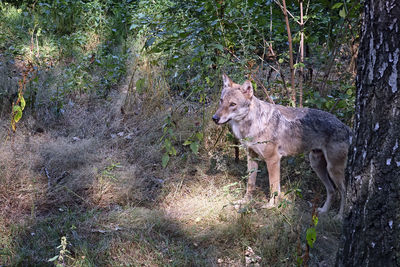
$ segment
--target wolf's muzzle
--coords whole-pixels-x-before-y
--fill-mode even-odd
[[[219,120],[220,119],[218,115],[214,114],[212,118],[215,123],[218,124]]]

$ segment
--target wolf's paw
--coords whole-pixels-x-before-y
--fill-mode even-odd
[[[244,198],[241,199],[234,202],[232,203],[235,205],[244,205],[248,203],[250,201],[248,199]]]
[[[319,208],[317,209],[319,214],[323,214],[327,213],[328,210],[323,208]]]
[[[269,202],[261,206],[261,208],[266,209],[271,209],[276,207],[277,205],[277,200],[276,200],[273,198],[272,198],[268,201]]]
[[[233,205],[236,210],[239,210],[249,205],[252,201],[252,196],[246,194],[243,198],[232,203]]]

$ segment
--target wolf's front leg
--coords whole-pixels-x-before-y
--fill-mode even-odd
[[[273,154],[266,158],[266,162],[268,171],[269,178],[270,194],[270,198],[269,205],[272,206],[277,204],[277,198],[279,197],[280,193],[280,160],[281,158],[279,154]]]
[[[254,191],[256,187],[256,179],[258,168],[258,164],[256,160],[257,155],[255,153],[248,149],[247,152],[247,159],[248,175],[248,179],[247,188],[245,196],[245,200],[251,200]]]

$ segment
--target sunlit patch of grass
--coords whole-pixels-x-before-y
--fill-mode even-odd
[[[112,211],[107,216],[103,216],[97,223],[99,230],[99,235],[102,235],[111,240],[109,248],[107,252],[111,257],[106,261],[110,266],[136,264],[134,265],[157,266],[167,265],[180,266],[203,266],[208,264],[212,258],[213,252],[208,248],[199,248],[193,245],[190,240],[181,230],[178,222],[169,219],[162,211],[136,207]]]
[[[222,188],[218,188],[213,177],[203,176],[205,177],[199,177],[199,180],[190,184],[184,182],[185,178],[182,178],[182,181],[176,183],[182,185],[177,190],[166,196],[165,200],[168,205],[166,205],[165,210],[169,216],[175,218],[179,217],[181,221],[191,225],[206,226],[209,222],[213,222],[220,219],[225,208],[229,209],[234,199],[230,194],[223,192]]]
[[[101,37],[98,33],[94,32],[87,32],[86,34],[87,36],[86,41],[83,47],[83,48],[85,52],[96,51],[96,50],[101,43]]]

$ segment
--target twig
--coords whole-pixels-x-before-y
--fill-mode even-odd
[[[279,69],[278,73],[280,74],[283,86],[288,95],[288,97],[290,97],[290,93],[287,87],[286,86],[286,82],[284,74],[280,66],[280,64],[274,52],[271,44],[269,44],[269,51],[270,51],[272,55],[275,60],[276,63],[279,68]]]
[[[51,181],[54,180],[55,180],[55,183],[58,183],[67,176],[69,175],[69,172],[65,171],[58,177],[56,179],[52,179],[52,178],[49,173],[48,169],[45,166],[43,169],[46,176],[48,180],[48,186],[50,190],[51,185]]]
[[[283,6],[282,5],[279,1],[275,0],[274,1],[282,10],[285,9],[287,8]],[[298,20],[296,20],[294,16],[287,10],[287,13],[299,24],[300,24]],[[285,3],[284,4],[285,6]]]
[[[242,60],[233,53],[233,52],[226,48],[224,48],[228,53],[236,59],[236,60],[240,61]]]
[[[64,178],[69,175],[69,172],[65,171],[57,178],[56,179],[56,183],[58,183]]]
[[[235,146],[235,162],[238,163],[239,161],[239,147],[237,146]],[[234,144],[237,145],[239,144],[239,142],[235,137],[234,142]]]
[[[255,79],[253,78],[256,82],[258,84],[262,87],[263,90],[266,95],[266,98],[267,96],[269,102],[273,104],[275,104],[273,100],[269,95],[267,91],[267,90],[263,84],[259,79]]]
[[[44,171],[46,176],[48,180],[48,188],[50,188],[51,184],[51,178],[48,171],[46,167],[44,167]]]
[[[225,130],[225,127],[222,127],[222,128],[212,148],[213,149],[214,149],[219,140],[222,135],[222,134]]]
[[[78,194],[76,193],[66,186],[63,186],[64,189],[68,192],[82,200],[84,202],[88,204],[89,204],[91,203],[84,198]]]

